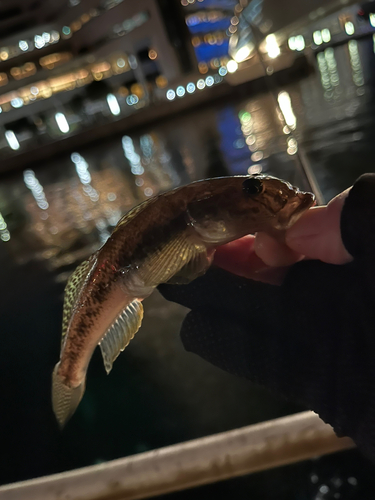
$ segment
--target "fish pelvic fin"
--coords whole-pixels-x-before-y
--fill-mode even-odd
[[[73,414],[82,398],[85,390],[85,379],[78,387],[72,388],[65,384],[62,378],[59,374],[58,371],[60,363],[57,363],[54,369],[52,377],[52,407],[60,428],[62,429]]]
[[[125,349],[139,329],[141,325],[143,317],[143,307],[141,302],[136,299],[129,304],[116,319],[103,338],[100,342],[100,348],[102,353],[104,364],[107,374],[109,374],[112,368],[114,362],[121,352]]]

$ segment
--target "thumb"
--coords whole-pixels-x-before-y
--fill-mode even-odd
[[[321,207],[314,207],[307,211],[291,228],[287,230],[285,240],[287,245],[293,250],[311,259],[317,259],[327,263],[336,264],[344,264],[351,261],[352,257],[345,248],[341,238],[340,221],[342,209],[346,198],[351,188],[345,191],[334,198],[327,206]]]

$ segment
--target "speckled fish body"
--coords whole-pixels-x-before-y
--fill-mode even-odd
[[[185,283],[204,273],[211,264],[216,247],[251,233],[262,231],[277,235],[294,223],[301,214],[314,203],[313,194],[299,191],[288,183],[269,176],[259,175],[216,178],[196,182],[150,199],[133,209],[120,220],[111,236],[102,248],[79,266],[69,280],[65,291],[63,321],[63,338],[60,359],[53,373],[53,407],[58,421],[62,426],[74,412],[84,392],[87,367],[96,346],[100,345],[107,373],[111,370],[113,361],[131,340],[141,325],[143,314],[142,300],[151,294],[158,285],[166,282]]]

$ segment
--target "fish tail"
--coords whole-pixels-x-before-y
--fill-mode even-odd
[[[61,429],[62,429],[71,416],[73,415],[77,407],[83,396],[85,389],[85,380],[77,387],[71,387],[67,385],[59,374],[59,370],[60,362],[55,365],[52,377],[52,404],[54,413]]]

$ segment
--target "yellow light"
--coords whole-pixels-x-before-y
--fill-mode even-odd
[[[160,76],[156,77],[155,82],[158,88],[164,88],[168,85],[168,81],[167,78],[163,75],[158,75]]]
[[[292,49],[292,51],[296,50],[295,38],[297,37],[293,36],[288,39],[288,45],[291,51]]]
[[[314,43],[318,46],[322,44],[323,40],[322,39],[322,35],[320,31],[318,30],[313,33],[313,39]]]
[[[370,13],[369,18],[369,19],[371,26],[375,27],[375,15],[374,13]]]
[[[297,35],[295,39],[295,46],[297,51],[303,51],[305,47],[305,41],[303,36],[301,35]]]
[[[4,61],[8,59],[9,55],[9,53],[7,49],[2,49],[0,52],[0,59]]]
[[[278,98],[278,102],[286,123],[290,129],[294,130],[296,127],[297,120],[292,108],[290,96],[288,92],[284,91],[279,93]]]
[[[236,52],[234,56],[234,60],[238,63],[245,61],[250,55],[254,47],[254,45],[250,43],[242,47]]]
[[[10,74],[14,77],[12,78],[18,79],[21,73],[21,69],[17,67],[13,67],[12,69],[11,67]]]
[[[89,21],[91,17],[88,13],[83,13],[85,14],[81,15],[81,22],[84,24]]]
[[[79,70],[76,75],[77,75],[78,80],[79,79],[83,79],[87,78],[89,74],[87,70],[85,69],[81,69],[83,70]]]
[[[75,32],[82,28],[82,23],[79,21],[74,21],[70,26],[72,32]]]
[[[200,62],[198,65],[198,69],[200,73],[204,74],[208,72],[208,67],[206,63],[204,62]]]
[[[130,89],[131,93],[136,95],[138,98],[142,98],[144,94],[144,92],[143,88],[140,84],[136,83],[132,85],[131,85]]]
[[[355,30],[354,24],[351,22],[349,21],[345,23],[345,31],[349,36],[354,34]]]
[[[266,37],[266,50],[270,58],[275,58],[279,56],[280,54],[280,49],[276,39],[276,36],[273,34],[271,34]]]
[[[157,50],[151,49],[150,49],[148,53],[148,57],[152,60],[155,60],[158,56],[157,52],[155,51]]]
[[[331,34],[329,29],[327,28],[326,28],[321,31],[321,33],[322,39],[324,43],[328,43],[331,39]]]
[[[230,60],[229,62],[228,60],[227,66],[226,66],[229,73],[234,73],[238,68],[238,63],[234,60]]]
[[[118,94],[123,97],[125,97],[129,95],[129,90],[124,86],[120,86],[118,90]]]
[[[0,73],[0,86],[3,86],[7,84],[8,82],[8,78],[6,74],[7,73]]]

